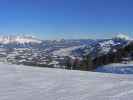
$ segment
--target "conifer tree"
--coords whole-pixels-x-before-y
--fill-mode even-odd
[[[86,55],[88,56],[85,56],[82,62],[82,66],[81,67],[82,70],[90,70],[95,69],[93,67],[92,60],[90,55]]]

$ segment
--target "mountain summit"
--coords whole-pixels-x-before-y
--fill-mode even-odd
[[[126,35],[121,33],[119,34],[115,37],[115,39],[126,40],[131,40],[131,38],[130,38]]]
[[[22,36],[18,35],[20,36],[0,36],[0,44],[10,44],[14,43],[19,44],[34,43],[41,43],[42,41],[32,36]]]

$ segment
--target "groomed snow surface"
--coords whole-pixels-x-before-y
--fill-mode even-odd
[[[111,73],[120,74],[133,74],[133,61],[129,62],[127,64],[121,63],[115,63],[103,66],[97,68],[96,71],[97,72]]]
[[[20,65],[16,65],[0,64],[0,100],[132,100],[133,96],[133,76],[131,75],[125,75],[101,73],[96,72],[74,71],[58,69],[43,68],[35,67],[24,66]]]

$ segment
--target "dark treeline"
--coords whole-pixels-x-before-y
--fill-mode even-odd
[[[127,46],[119,48],[116,52],[112,52],[101,56],[99,56],[94,59],[92,59],[90,55],[84,56],[82,61],[79,61],[78,59],[74,60],[74,61],[72,64],[70,58],[68,62],[67,60],[67,67],[68,65],[67,69],[80,70],[87,70],[85,71],[89,70],[93,70],[100,66],[112,63],[117,63],[121,62],[123,58],[127,58],[125,57],[131,58],[132,61],[133,59],[133,41],[131,44],[130,42]]]
[[[122,47],[116,50],[118,51],[110,53],[109,53],[105,55],[97,57],[96,58],[92,60],[93,64],[93,69],[94,69],[100,66],[112,63],[118,63],[124,60],[122,59],[127,57],[132,59],[130,60],[133,60],[133,42],[131,43],[124,47]]]

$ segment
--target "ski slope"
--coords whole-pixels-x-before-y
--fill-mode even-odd
[[[130,62],[126,63],[128,64],[120,63],[115,63],[102,66],[97,68],[96,71],[97,72],[111,73],[120,74],[133,74],[133,62],[132,61]]]
[[[78,71],[74,71],[59,69],[42,68],[25,66],[19,65],[0,64],[0,100],[132,100],[133,96],[133,76],[131,75],[121,75],[93,72]]]

